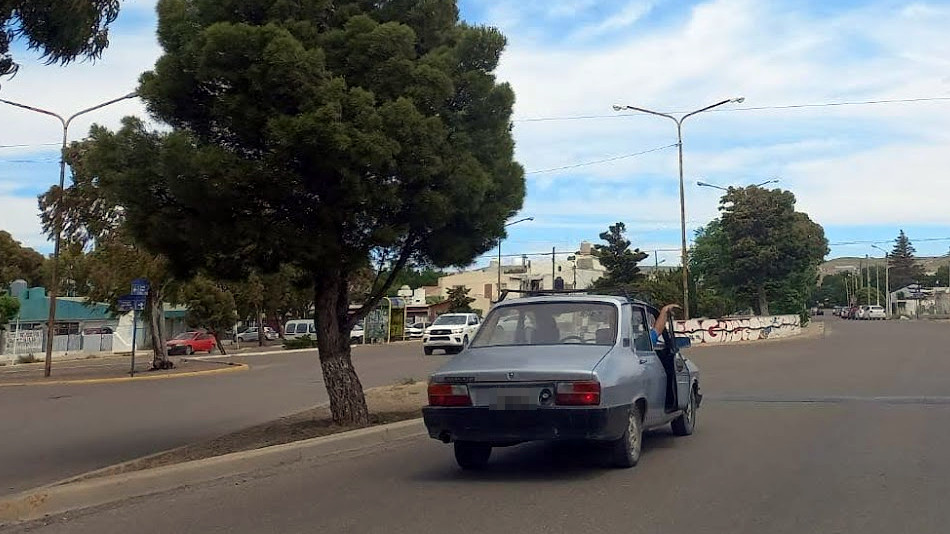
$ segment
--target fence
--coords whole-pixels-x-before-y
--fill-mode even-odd
[[[56,335],[53,340],[53,352],[111,352],[113,345],[113,334],[94,334],[92,335]],[[45,336],[43,330],[21,330],[19,331],[7,331],[4,336],[4,341],[0,347],[0,354],[11,355],[20,355],[45,353]]]

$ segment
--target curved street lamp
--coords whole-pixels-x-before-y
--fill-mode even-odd
[[[683,172],[683,156],[682,125],[687,118],[729,103],[741,103],[745,100],[743,96],[724,100],[678,117],[672,114],[658,112],[630,105],[613,105],[614,111],[635,111],[666,118],[675,122],[677,130],[679,165],[679,182],[681,226],[681,248],[683,272],[683,310],[685,319],[690,319],[688,287],[688,257],[686,227],[685,200],[685,192]]]
[[[501,264],[502,260],[501,251],[502,238],[500,237],[498,240],[498,254],[497,277],[497,291],[500,297],[501,287],[502,269]],[[504,227],[506,228],[513,225],[523,222],[529,221],[533,221],[535,217],[527,217],[511,222],[505,224]]]
[[[61,244],[61,236],[63,223],[61,210],[57,209],[53,228],[55,232],[53,262],[51,272],[50,286],[47,291],[50,301],[49,306],[47,330],[47,337],[45,345],[45,359],[44,376],[48,378],[51,374],[51,366],[58,287],[58,266]],[[67,148],[69,126],[74,119],[85,114],[124,100],[138,97],[137,91],[128,94],[79,111],[65,118],[54,112],[12,101],[0,99],[1,103],[53,117],[60,121],[62,128],[62,139],[60,163],[59,186],[61,192],[64,188],[65,174],[65,152]]]

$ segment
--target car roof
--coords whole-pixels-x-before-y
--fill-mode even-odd
[[[577,293],[565,293],[561,294],[553,293],[552,294],[531,296],[511,299],[500,302],[495,306],[509,306],[519,304],[524,304],[577,301],[584,302],[607,303],[617,305],[621,305],[629,303],[641,305],[649,308],[653,308],[653,306],[645,302],[620,296]]]

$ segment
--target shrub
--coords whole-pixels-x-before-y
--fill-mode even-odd
[[[16,360],[16,364],[22,364],[35,363],[41,361],[35,357],[31,352],[30,354],[22,355],[18,356]]]

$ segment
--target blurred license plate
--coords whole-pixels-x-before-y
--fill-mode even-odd
[[[489,408],[493,410],[507,410],[530,409],[538,407],[538,391],[530,388],[497,388],[494,397],[489,404]]]

